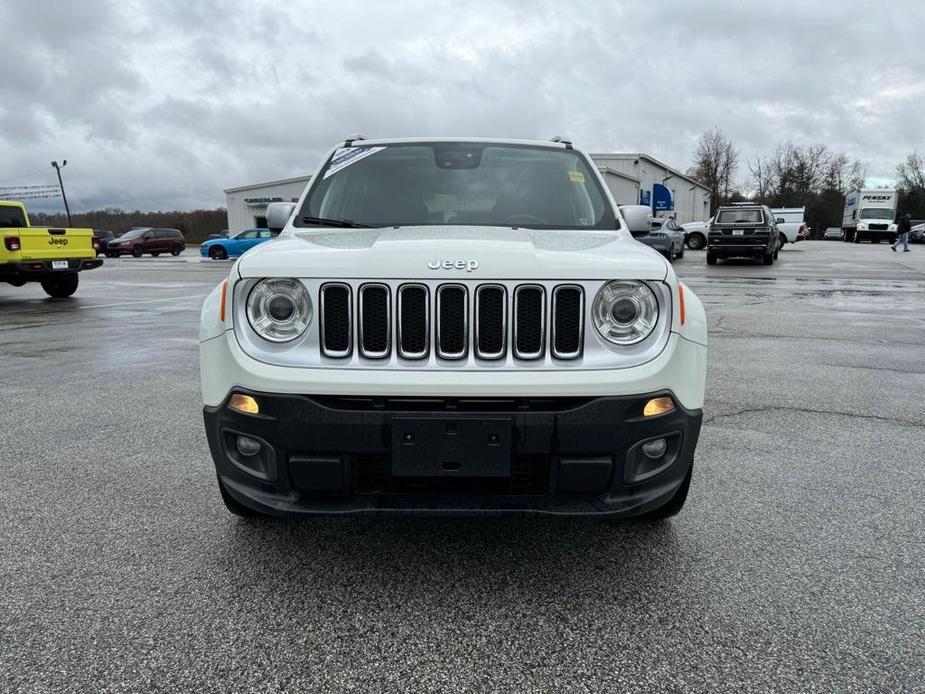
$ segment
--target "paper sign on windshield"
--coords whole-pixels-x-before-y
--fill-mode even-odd
[[[340,170],[386,148],[379,145],[379,147],[344,147],[336,150],[330,164],[323,177],[325,179]]]

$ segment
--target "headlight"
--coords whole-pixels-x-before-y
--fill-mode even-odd
[[[310,298],[303,284],[297,280],[286,278],[271,278],[262,280],[254,286],[247,298],[246,311],[249,323],[253,329],[260,337],[273,342],[287,342],[295,339],[304,333],[312,319],[312,307]]]
[[[895,223],[891,223],[890,225],[889,223],[888,230],[891,231],[895,231],[897,230],[897,226]]]
[[[867,224],[863,222],[859,222],[857,226],[858,231],[859,230],[866,230],[867,228]]]
[[[616,280],[606,284],[598,291],[592,306],[592,317],[596,329],[605,340],[618,345],[630,345],[642,341],[652,333],[658,320],[659,310],[656,294],[646,285],[636,280]]]

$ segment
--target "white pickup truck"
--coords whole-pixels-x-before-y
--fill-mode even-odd
[[[690,222],[681,225],[681,229],[683,230],[685,243],[688,248],[692,250],[697,250],[705,248],[707,244],[707,239],[710,227],[715,217],[712,217],[706,221]]]
[[[267,211],[268,226],[281,234],[244,254],[204,303],[200,327],[200,371],[206,432],[224,504],[237,515],[516,513],[666,518],[680,511],[689,489],[704,400],[707,331],[703,305],[662,256],[633,238],[650,232],[652,209],[640,206],[618,207],[590,157],[570,143],[488,139],[350,140],[332,150],[297,204],[272,202]]]
[[[806,239],[807,231],[804,218],[805,214],[805,207],[799,208],[772,208],[771,211],[775,219],[779,233],[780,247],[783,247],[787,243],[796,243]]]

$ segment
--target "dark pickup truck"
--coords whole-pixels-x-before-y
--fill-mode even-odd
[[[778,256],[779,246],[779,232],[773,215],[768,207],[754,203],[741,203],[719,208],[709,228],[707,251],[707,263],[714,266],[720,258],[751,258],[762,261],[766,265],[771,265]]]

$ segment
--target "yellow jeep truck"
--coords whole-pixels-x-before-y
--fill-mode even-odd
[[[31,226],[24,205],[18,202],[0,201],[0,282],[6,282],[14,286],[22,286],[27,282],[39,282],[46,293],[55,298],[70,297],[78,289],[78,272],[99,267],[104,262],[97,258],[99,242],[90,229],[35,227]]]

